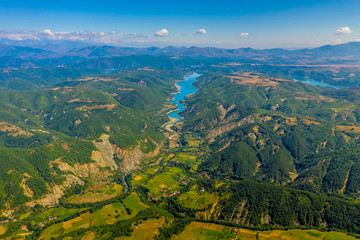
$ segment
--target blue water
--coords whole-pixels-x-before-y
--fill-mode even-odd
[[[314,80],[309,78],[306,78],[296,79],[295,78],[292,80],[297,81],[309,84],[314,86],[318,86],[329,87],[337,89],[341,89],[343,87],[333,85],[326,83]]]
[[[185,110],[184,104],[178,101],[184,100],[186,96],[197,92],[197,89],[192,85],[196,80],[197,77],[201,76],[201,74],[194,73],[184,78],[184,81],[178,82],[176,85],[180,88],[178,93],[174,95],[174,99],[171,102],[177,105],[178,110],[177,110],[167,115],[172,118],[176,118],[178,120],[174,123],[172,123],[165,126],[172,125],[182,120],[182,117],[181,117],[177,114]]]

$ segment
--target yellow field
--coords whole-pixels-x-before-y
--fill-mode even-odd
[[[83,214],[78,217],[68,221],[64,222],[63,223],[63,227],[65,230],[69,229],[73,227],[84,228],[88,228],[90,224],[86,219],[87,219],[91,218],[89,217],[90,213],[87,213]]]
[[[92,240],[96,239],[96,234],[93,232],[89,232],[85,234],[81,239],[82,240]]]
[[[306,119],[302,119],[302,122],[307,125],[311,125],[312,124],[317,125],[321,125],[321,123],[314,121]]]
[[[2,235],[6,233],[7,229],[8,228],[4,225],[0,225],[0,235]]]
[[[208,223],[196,222],[192,222],[179,235],[175,235],[171,238],[174,240],[191,239],[205,240],[218,239],[231,239],[262,240],[318,240],[322,239],[329,240],[355,240],[355,237],[349,236],[343,233],[333,232],[322,232],[315,230],[291,230],[285,231],[279,230],[267,231],[263,232],[244,229],[237,229],[216,224]]]
[[[162,226],[165,220],[164,216],[163,218],[155,219],[150,219],[141,223],[137,225],[133,224],[132,228],[133,230],[132,236],[128,237],[124,237],[116,238],[119,240],[136,240],[140,239],[144,240],[149,239],[149,240],[154,238],[154,236],[158,233],[158,229]]]
[[[139,181],[143,178],[139,175],[135,177],[134,179],[135,181]]]
[[[192,222],[185,228],[183,232],[182,232],[178,235],[174,235],[171,239],[175,240],[196,239],[200,239],[232,239],[233,235],[231,233],[232,228],[216,224],[208,223],[196,222]]]
[[[344,126],[336,125],[336,130],[348,132],[360,133],[360,127],[358,126]]]
[[[240,73],[235,73],[231,76],[227,76],[231,79],[231,82],[240,85],[247,85],[266,86],[273,87],[278,85],[279,84],[278,81],[285,81],[287,80],[277,79],[277,81],[274,81],[264,75],[258,73],[242,72],[238,72]]]

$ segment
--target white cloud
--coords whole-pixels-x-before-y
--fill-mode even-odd
[[[117,34],[117,32],[116,31],[112,31],[108,33],[111,35]]]
[[[154,36],[157,37],[167,37],[169,34],[168,30],[164,28],[164,29],[158,31],[154,33]]]
[[[121,36],[116,35],[114,31],[107,34],[103,32],[98,32],[100,33],[86,31],[74,32],[54,32],[49,29],[47,29],[40,31],[30,31],[8,30],[0,30],[0,39],[5,39],[21,41],[28,40],[37,40],[41,41],[46,40],[56,40],[75,41],[79,41],[93,43],[99,43],[114,44],[125,41],[128,39],[145,38],[146,36],[139,34],[125,34]]]
[[[53,35],[55,34],[49,29],[44,29],[46,30],[41,31],[41,33],[52,36]]]
[[[247,38],[251,35],[248,33],[241,33],[238,35],[242,38]]]
[[[200,29],[196,31],[196,34],[207,34],[207,31],[204,29]]]
[[[338,35],[347,35],[353,33],[353,31],[347,26],[343,27],[342,27],[336,30],[335,34]]]

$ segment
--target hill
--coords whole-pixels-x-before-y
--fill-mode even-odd
[[[353,66],[275,64],[267,61],[220,58],[152,56],[102,57],[101,47],[81,51],[97,52],[94,57],[82,56],[87,59],[58,66],[33,67],[14,69],[2,69],[2,91],[0,95],[0,205],[1,214],[0,229],[1,238],[25,237],[29,239],[103,239],[152,237],[156,239],[180,238],[194,231],[200,236],[209,233],[209,228],[216,229],[210,233],[220,237],[244,237],[233,230],[256,237],[269,236],[264,230],[284,234],[310,234],[314,237],[328,236],[324,231],[339,231],[359,237],[359,156],[360,148],[359,103],[356,88],[333,88],[339,86],[358,86],[359,71]],[[167,132],[163,127],[169,120],[167,115],[177,107],[170,102],[177,90],[175,83],[194,71],[202,73],[194,84],[198,91],[184,99],[185,109],[181,114],[183,120],[171,126],[172,130]],[[309,76],[319,76],[316,80],[326,82],[328,86],[316,86],[305,83]],[[253,49],[242,49],[249,54],[257,54]],[[106,47],[107,52],[118,51],[111,47]],[[277,54],[285,54],[284,50],[276,49]],[[332,232],[329,236],[346,236]],[[202,49],[203,53],[219,50]],[[170,47],[167,51],[179,51]],[[307,229],[301,230],[284,231],[289,229]]]

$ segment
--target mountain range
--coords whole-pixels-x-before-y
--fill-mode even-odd
[[[78,61],[87,58],[112,57],[138,55],[166,56],[173,57],[212,58],[227,58],[241,60],[249,60],[273,63],[277,63],[280,61],[283,63],[294,63],[311,64],[330,61],[334,64],[337,63],[357,63],[360,59],[360,42],[350,42],[345,44],[335,45],[326,45],[321,47],[309,49],[288,50],[279,48],[259,50],[251,48],[225,49],[210,47],[201,48],[199,47],[176,47],[170,46],[163,48],[154,47],[146,48],[119,47],[111,46],[96,46],[70,47],[66,45],[59,45],[51,44],[34,47],[17,46],[4,44],[0,45],[1,68],[21,67],[51,65],[57,65],[74,61]]]

